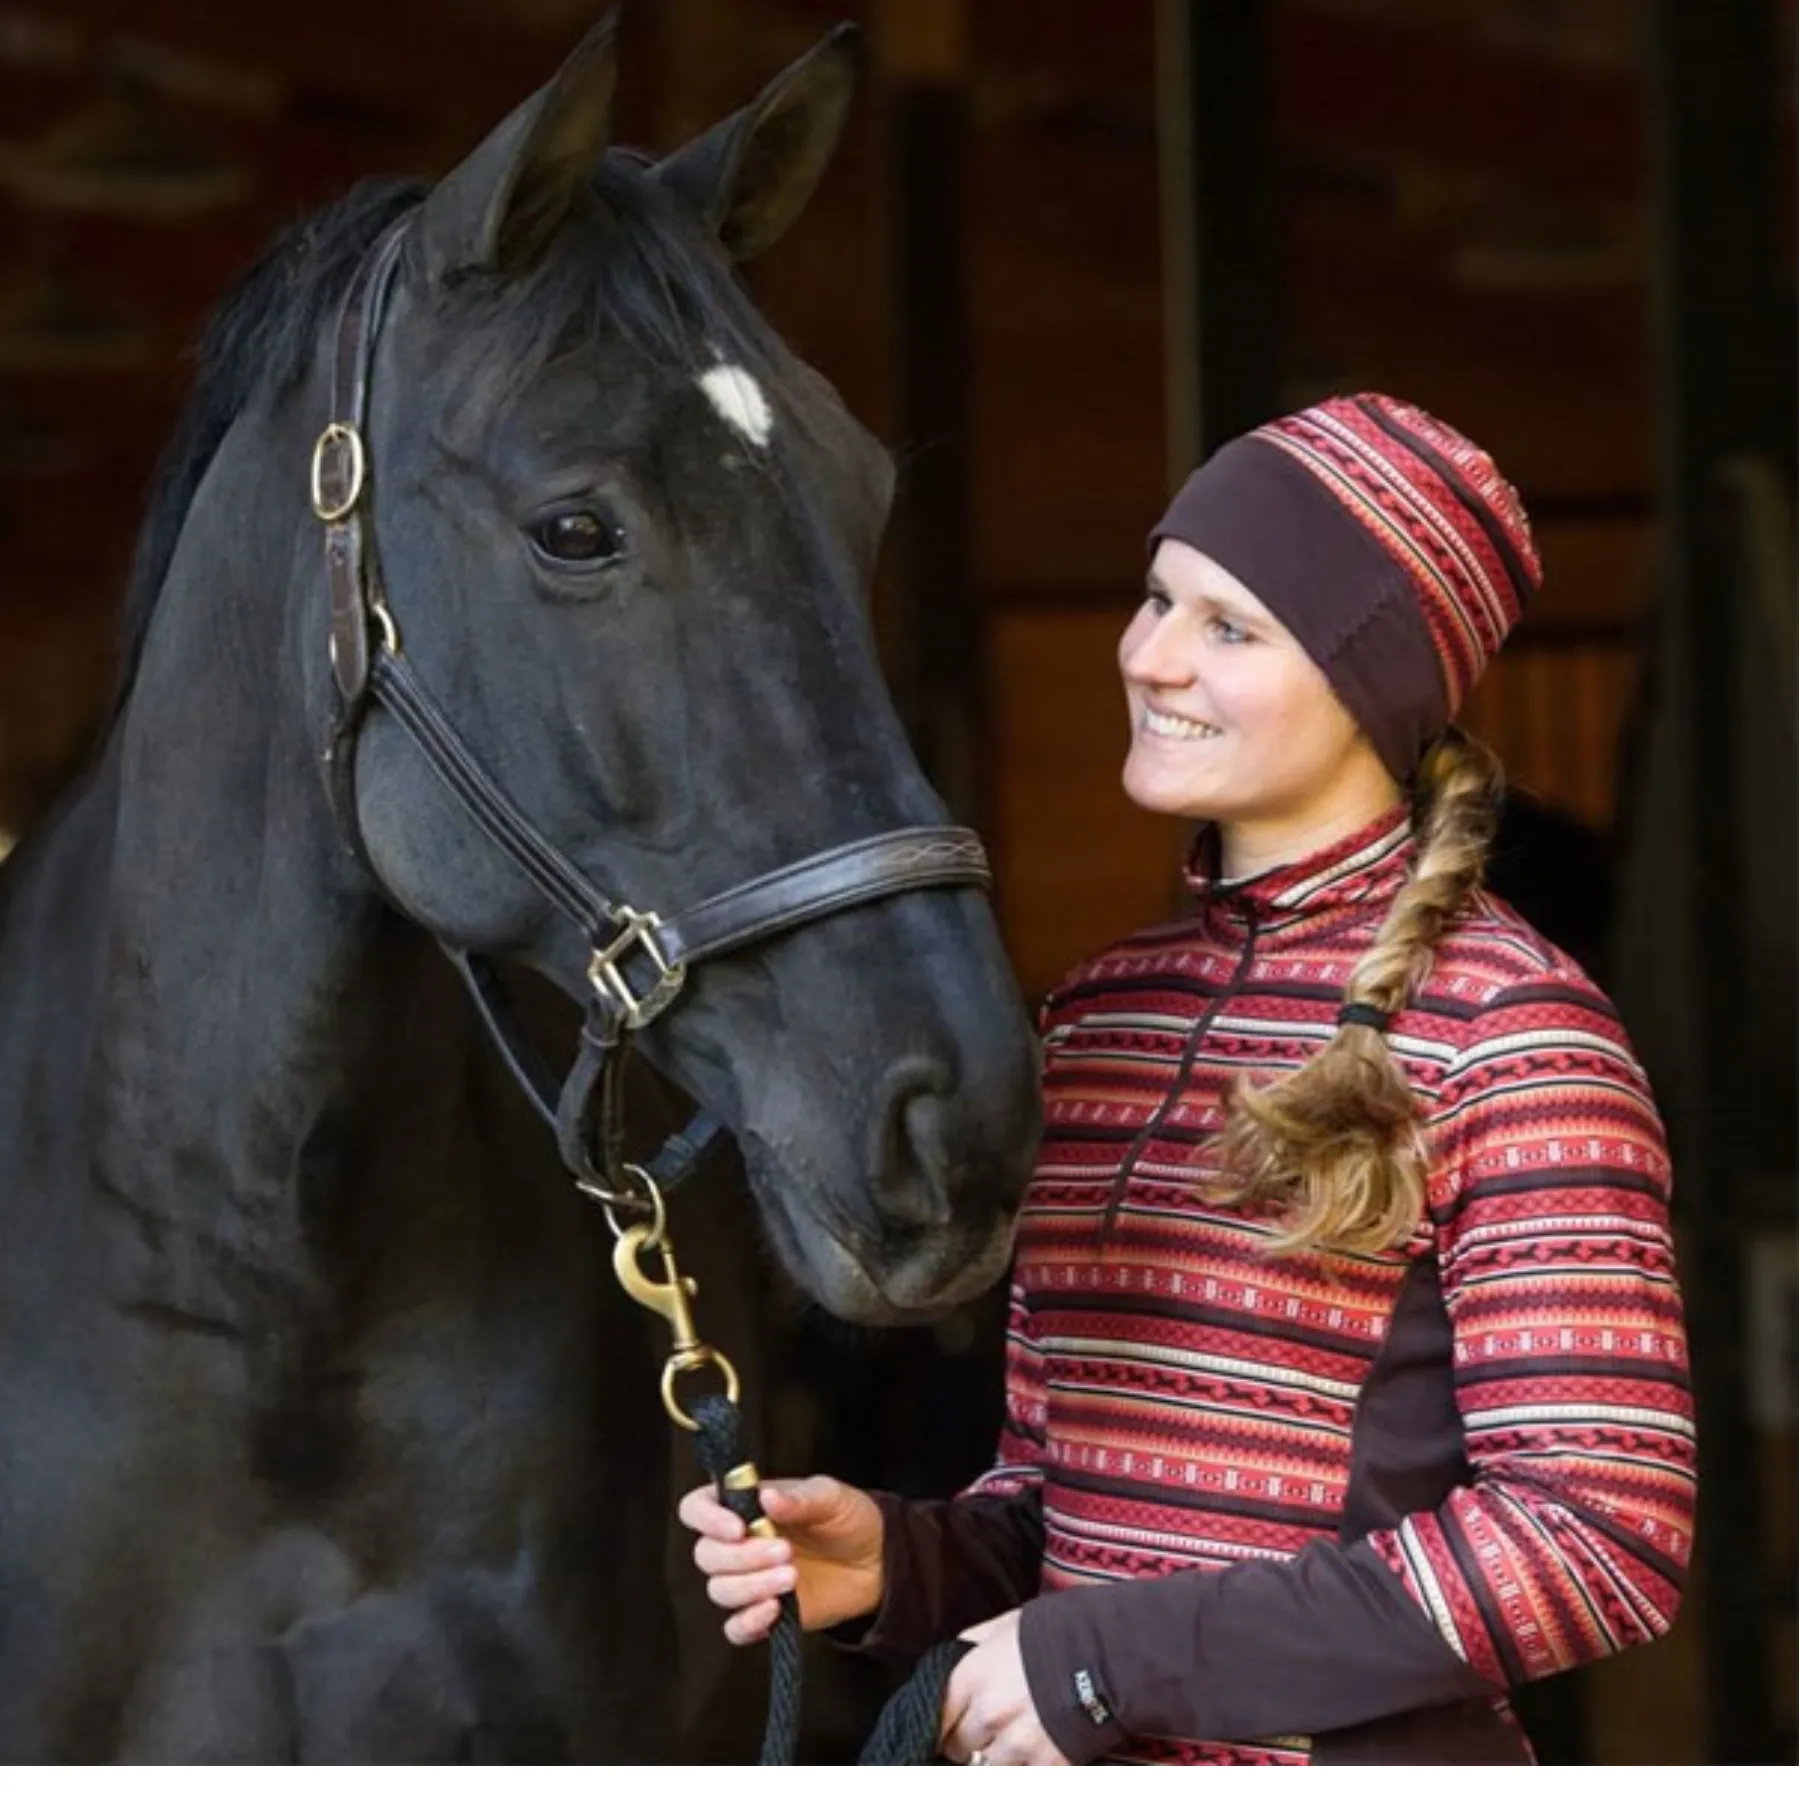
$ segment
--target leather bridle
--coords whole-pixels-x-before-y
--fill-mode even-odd
[[[438,939],[461,973],[506,1064],[538,1113],[555,1131],[561,1155],[581,1190],[608,1208],[653,1214],[652,1244],[660,1230],[661,1194],[687,1173],[723,1127],[702,1111],[643,1167],[625,1162],[620,1098],[621,1046],[678,1000],[690,969],[841,911],[921,888],[990,884],[988,861],[976,835],[960,828],[910,828],[874,835],[798,860],[713,896],[670,918],[608,897],[531,824],[484,768],[421,683],[403,653],[401,634],[382,581],[370,517],[369,399],[376,344],[411,216],[394,223],[370,251],[350,286],[337,328],[331,418],[314,449],[311,471],[312,508],[324,527],[330,603],[330,654],[338,703],[325,762],[334,811],[350,847],[384,894],[362,836],[354,788],[358,732],[371,704],[383,706],[486,838],[581,933],[588,948],[588,997],[578,1056],[567,1080],[557,1084],[519,1024],[492,963],[482,956]]]

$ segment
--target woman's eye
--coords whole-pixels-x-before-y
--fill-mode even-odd
[[[1224,642],[1233,644],[1248,642],[1248,634],[1234,622],[1223,618],[1215,618],[1212,623],[1213,634]]]
[[[1170,610],[1173,604],[1168,595],[1152,592],[1145,597],[1144,605],[1155,617],[1162,617]]]
[[[533,527],[530,536],[545,556],[558,563],[589,564],[607,561],[617,556],[623,547],[622,534],[593,512],[583,510],[559,514]]]

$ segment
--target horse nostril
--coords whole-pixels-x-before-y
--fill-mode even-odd
[[[940,1193],[948,1187],[947,1108],[944,1101],[935,1093],[920,1093],[907,1101],[903,1109],[904,1135],[911,1148],[917,1167],[934,1189]]]
[[[950,1110],[944,1097],[952,1085],[948,1069],[927,1058],[909,1058],[892,1072],[885,1084],[886,1100],[876,1118],[877,1147],[871,1174],[880,1209],[889,1219],[915,1227],[939,1226],[950,1221]]]

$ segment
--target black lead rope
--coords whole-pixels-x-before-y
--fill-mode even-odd
[[[973,1646],[960,1638],[938,1644],[925,1653],[906,1682],[889,1698],[857,1761],[862,1766],[915,1766],[941,1761],[937,1751],[945,1695],[952,1671]]]
[[[907,1681],[889,1698],[859,1756],[858,1766],[917,1766],[935,1762],[943,1703],[951,1671],[972,1646],[954,1639],[928,1650]],[[714,1483],[719,1500],[757,1535],[774,1534],[760,1504],[758,1474],[745,1453],[741,1410],[721,1393],[695,1400],[691,1410],[697,1426],[697,1450],[702,1467]],[[771,1656],[769,1705],[759,1764],[767,1766],[792,1766],[797,1756],[801,1706],[801,1630],[796,1595],[791,1591],[781,1597],[779,1617],[769,1639]]]
[[[773,1527],[762,1510],[755,1467],[746,1454],[741,1410],[723,1394],[709,1394],[693,1402],[691,1413],[697,1427],[696,1444],[700,1464],[713,1482],[720,1502],[739,1517],[752,1535],[773,1535]],[[797,1755],[801,1692],[800,1625],[797,1599],[792,1591],[781,1597],[779,1618],[770,1638],[771,1658],[769,1705],[759,1764],[791,1766]]]

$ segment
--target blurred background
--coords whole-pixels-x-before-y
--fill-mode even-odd
[[[1688,1607],[1669,1640],[1523,1696],[1546,1762],[1787,1762],[1795,1760],[1796,1173],[1795,0],[635,0],[624,15],[623,137],[666,150],[740,104],[840,17],[868,30],[868,81],[843,151],[805,219],[748,277],[772,320],[897,451],[903,476],[876,611],[892,684],[930,775],[996,858],[998,908],[1023,989],[1033,1001],[1080,955],[1177,905],[1178,832],[1130,809],[1116,787],[1125,734],[1112,646],[1138,595],[1144,533],[1174,482],[1212,445],[1296,403],[1367,385],[1412,397],[1488,446],[1527,499],[1548,568],[1540,600],[1476,696],[1468,722],[1502,752],[1515,788],[1492,882],[1608,985],[1628,1019],[1670,1125],[1701,1427],[1704,1513]],[[82,764],[109,688],[118,598],[151,466],[175,418],[204,315],[275,228],[370,173],[439,173],[549,73],[598,10],[597,0],[0,0],[0,855]],[[765,1468],[820,1467],[908,1492],[947,1492],[984,1465],[998,1412],[998,1311],[992,1299],[927,1330],[860,1335],[770,1297],[763,1315]],[[835,1659],[820,1674],[815,1753],[861,1736],[876,1679]],[[724,1710],[696,1725],[696,1745],[741,1755],[740,1724]]]

